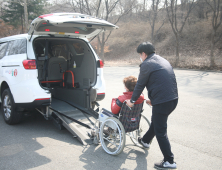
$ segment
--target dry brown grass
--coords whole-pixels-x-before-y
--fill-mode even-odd
[[[203,69],[207,69],[222,70],[222,38],[216,45],[215,52],[215,62],[218,66],[214,68],[210,68],[210,42],[211,24],[210,20],[202,20],[186,24],[182,33],[180,41],[180,62],[178,67],[182,68]],[[140,62],[136,49],[139,44],[144,41],[150,41],[151,30],[148,22],[143,22],[139,20],[135,20],[126,23],[122,22],[118,24],[120,28],[112,33],[106,45],[109,46],[110,52],[105,54],[105,64],[110,65],[138,65]],[[175,37],[169,24],[170,23],[166,23],[159,33],[157,41],[155,45],[156,49],[156,53],[162,56],[168,60],[173,66],[175,61]],[[162,23],[157,23],[157,28],[160,24]]]

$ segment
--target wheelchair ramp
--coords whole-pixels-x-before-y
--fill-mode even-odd
[[[52,110],[51,111],[62,121],[62,125],[69,131],[71,132],[73,136],[77,138],[83,145],[91,144],[93,143],[88,134],[91,130],[77,123],[70,119],[65,117],[66,116],[67,116],[74,119],[91,127],[93,127],[93,123],[95,123],[95,118],[92,116],[88,114],[83,112],[76,108],[63,101],[59,100],[53,98],[51,104],[51,108],[65,115],[65,116],[62,115]]]

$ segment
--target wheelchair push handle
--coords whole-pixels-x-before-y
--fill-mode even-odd
[[[144,99],[147,105],[151,108],[152,108],[151,101],[148,99],[149,100],[145,99]]]
[[[133,109],[129,106],[127,104],[126,100],[122,103],[126,103],[126,106],[131,110]]]

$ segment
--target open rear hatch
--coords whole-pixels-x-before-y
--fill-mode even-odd
[[[30,28],[28,32],[29,35],[66,35],[74,37],[85,38],[89,38],[94,36],[100,33],[101,31],[117,29],[118,27],[104,20],[93,17],[88,15],[77,13],[55,13],[53,14],[48,14],[40,16],[34,20],[32,22]]]

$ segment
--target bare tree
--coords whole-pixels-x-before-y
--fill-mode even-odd
[[[0,4],[1,8],[0,7],[1,12],[0,10],[0,16],[2,16],[3,6],[3,0],[0,0]]]
[[[28,20],[28,12],[27,8],[28,4],[27,0],[17,0],[13,1],[9,0],[6,0],[6,2],[15,3],[17,3],[24,7],[24,14],[25,28],[25,32],[28,32],[29,25]],[[23,24],[22,25],[23,27]]]
[[[135,1],[135,0],[130,1],[129,0],[130,4],[127,9],[122,5],[121,0],[114,0],[116,1],[108,0],[103,0],[105,8],[104,9],[100,14],[101,17],[107,21],[109,21],[110,18],[115,18],[115,20],[114,24],[117,24],[122,17],[127,14],[131,11],[134,5]],[[111,34],[111,30],[108,34],[106,32],[102,32],[98,37],[98,43],[100,51],[100,57],[104,62],[104,48],[107,41]],[[113,16],[115,15],[116,17]],[[117,10],[118,8],[118,12]]]
[[[25,19],[24,17],[25,21],[25,32],[28,32],[28,26],[29,28],[28,21],[28,12],[27,7],[28,5],[27,0],[17,0],[13,1],[9,0],[6,0],[6,2],[15,3],[17,3],[24,7],[24,15]]]
[[[180,40],[180,36],[182,32],[186,22],[190,14],[190,13],[194,7],[194,0],[190,0],[184,1],[188,3],[179,5],[178,0],[165,0],[165,5],[167,13],[168,19],[170,23],[172,29],[176,39],[176,57],[175,66],[178,66],[179,62],[179,56]],[[180,8],[180,10],[177,9]]]
[[[75,12],[79,12],[85,14],[92,15],[97,17],[99,12],[99,10],[101,6],[101,1],[103,0],[98,0],[94,1],[90,0],[71,0],[70,2],[71,6]]]
[[[53,4],[59,5],[64,6],[64,3],[72,8],[72,11],[86,14],[94,16],[103,19],[107,21],[111,21],[112,23],[117,24],[121,17],[122,17],[131,11],[133,7],[133,5],[136,0],[127,0],[128,3],[126,8],[123,3],[124,0],[64,0],[62,4],[61,1],[57,0],[58,1]],[[111,30],[110,32],[103,32],[98,35],[97,38],[98,43],[97,48],[97,52],[103,61],[104,61],[104,49],[105,45],[111,34]]]
[[[161,1],[162,0],[152,0],[152,2],[151,6],[148,10],[147,13],[148,13],[147,17],[151,28],[151,40],[152,44],[155,44],[156,38],[155,40],[155,35],[158,34],[158,33],[163,26],[165,22],[166,17],[165,19],[165,17],[161,18],[160,19],[161,24],[155,33],[155,28],[157,20],[158,14],[160,10],[159,8]]]
[[[211,38],[211,44],[210,61],[210,67],[214,67],[216,66],[214,56],[214,52],[215,44],[221,39],[222,35],[222,33],[218,31],[218,29],[221,25],[222,21],[222,1],[220,0],[215,0],[209,1],[211,0],[206,0],[206,2],[211,9],[212,11],[212,19],[211,23],[212,27]]]
[[[52,2],[53,6],[53,9],[50,9],[51,12],[59,12],[63,11],[68,12],[74,12],[79,13],[86,14],[90,15],[95,16],[97,17],[98,15],[101,3],[102,0],[56,0]]]
[[[21,1],[20,3],[24,8],[25,24],[25,32],[28,32],[29,25],[28,22],[28,15],[27,4],[27,0],[24,0],[23,4]]]

